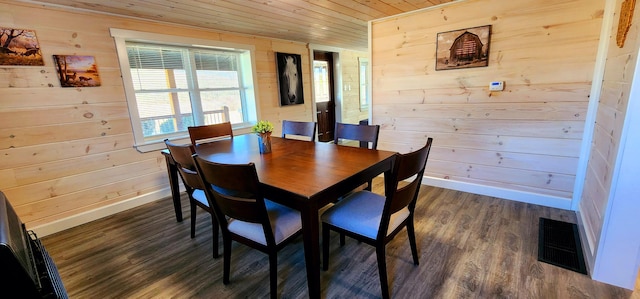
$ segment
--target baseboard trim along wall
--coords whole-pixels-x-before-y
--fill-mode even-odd
[[[535,204],[543,206],[569,210],[571,210],[572,198],[564,198],[532,193],[482,185],[449,180],[424,176],[421,184],[449,189],[488,196],[527,203]]]
[[[562,209],[571,210],[571,199],[548,196],[532,193],[511,190],[475,184],[454,181],[430,177],[423,177],[422,184],[449,189],[505,199]],[[168,187],[157,191],[138,196],[128,200],[76,215],[50,223],[35,227],[29,229],[34,231],[40,238],[52,234],[101,218],[145,204],[171,196],[170,188]],[[172,205],[168,200],[167,204]]]
[[[38,237],[43,237],[52,234],[77,226],[105,217],[142,205],[172,196],[170,189],[167,185],[167,188],[138,196],[125,201],[120,202],[93,210],[85,212],[72,216],[49,223],[27,229],[34,231]],[[174,205],[171,201],[167,199],[167,205]]]

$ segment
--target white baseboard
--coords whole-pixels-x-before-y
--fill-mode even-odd
[[[474,184],[429,177],[423,177],[422,184],[449,189],[505,199],[534,204],[567,210],[571,209],[571,199],[565,198],[555,197],[532,193]],[[172,196],[169,187],[160,190],[142,195],[120,202],[93,210],[85,212],[52,222],[35,227],[29,229],[34,231],[40,238],[52,234],[83,224],[148,203]]]
[[[585,224],[585,219],[583,219],[583,215],[579,210],[576,212],[577,216],[577,222],[583,254],[585,260],[587,271],[590,277],[593,272],[595,261],[595,251],[597,248],[592,247],[592,241],[590,241],[586,232],[584,222]]]
[[[133,208],[148,203],[169,197],[172,194],[169,187],[163,189],[135,197],[127,200],[75,215],[49,223],[27,229],[34,231],[38,237],[43,237],[52,234],[77,226]],[[171,201],[166,204],[173,205]]]
[[[424,176],[421,184],[449,189],[488,196],[489,196],[516,201],[550,207],[568,210],[571,210],[572,198],[567,198],[557,197],[527,192],[469,183]]]

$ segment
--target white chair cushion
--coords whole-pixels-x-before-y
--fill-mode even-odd
[[[265,199],[265,204],[276,244],[278,244],[289,237],[294,234],[302,228],[301,217],[300,212],[289,208],[269,200]],[[229,219],[229,223],[228,227],[229,231],[266,246],[267,245],[264,231],[261,224],[242,221],[235,219]]]
[[[192,195],[192,196],[195,200],[204,204],[204,205],[208,206],[208,201],[205,194],[204,190],[199,189],[195,189]]]
[[[381,195],[367,191],[359,191],[349,195],[335,204],[322,214],[321,221],[372,239],[376,239],[378,233],[386,198]],[[409,209],[406,207],[391,215],[387,235],[398,227],[410,214]]]

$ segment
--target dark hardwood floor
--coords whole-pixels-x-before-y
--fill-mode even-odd
[[[420,257],[420,266],[413,265],[406,233],[402,233],[387,246],[387,261],[390,289],[392,298],[639,298],[639,291],[632,292],[592,280],[588,276],[537,261],[538,218],[543,217],[576,223],[573,212],[432,187],[422,186],[416,212],[416,235]],[[42,238],[43,242],[59,269],[70,298],[263,298],[269,296],[268,257],[264,254],[235,242],[232,250],[231,283],[225,287],[222,282],[222,258],[212,259],[210,219],[200,208],[197,218],[196,238],[189,238],[188,202],[185,194],[183,200],[184,222],[176,222],[170,199],[154,202]],[[346,246],[340,248],[337,234],[332,234],[329,270],[321,273],[322,295],[326,298],[380,298],[379,281],[374,247],[347,238]],[[281,298],[308,298],[302,242],[300,238],[278,253],[278,291]],[[383,190],[379,177],[375,182],[374,190]]]

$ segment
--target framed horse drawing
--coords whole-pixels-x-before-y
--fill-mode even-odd
[[[276,52],[277,75],[279,88],[280,105],[283,106],[299,104],[304,104],[304,98],[302,80],[301,55]]]

